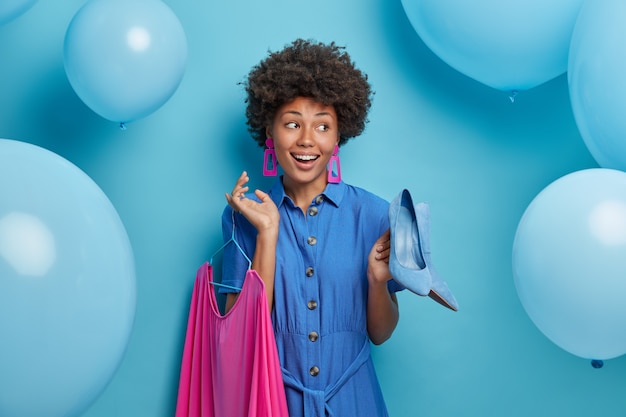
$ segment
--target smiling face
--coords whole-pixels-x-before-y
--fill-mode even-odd
[[[340,138],[337,115],[333,106],[327,106],[309,98],[299,97],[281,106],[276,113],[271,127],[267,129],[268,136],[273,138],[276,155],[284,173],[283,183],[288,194],[293,193],[297,194],[301,190],[306,189],[312,193],[321,193],[327,185],[327,165]]]

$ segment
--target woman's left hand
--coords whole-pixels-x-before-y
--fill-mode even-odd
[[[367,274],[370,284],[385,283],[392,278],[389,268],[390,244],[390,230],[388,230],[380,236],[374,244],[368,256],[368,263]]]

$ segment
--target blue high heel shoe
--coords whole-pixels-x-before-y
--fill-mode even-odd
[[[427,268],[430,273],[432,282],[430,291],[428,296],[440,304],[454,311],[458,311],[458,304],[454,296],[450,290],[447,284],[439,275],[432,262],[430,246],[430,208],[428,203],[420,202],[414,207],[418,227],[419,239],[421,246],[421,253],[413,253],[417,257],[423,257]]]
[[[414,207],[410,193],[405,188],[390,204],[388,214],[390,223],[391,243],[390,247],[389,268],[391,274],[397,282],[417,295],[425,296],[430,294],[432,281],[429,269],[422,252],[422,245],[420,241],[422,233],[418,232],[418,224]]]

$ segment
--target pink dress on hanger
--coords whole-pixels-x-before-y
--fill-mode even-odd
[[[249,269],[236,303],[226,315],[220,315],[212,284],[213,273],[211,263],[205,262],[198,270],[191,303],[180,377],[176,417],[288,417],[285,393],[279,360],[263,281],[256,271]]]

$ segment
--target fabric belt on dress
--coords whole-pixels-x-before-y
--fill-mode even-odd
[[[301,381],[297,380],[287,369],[281,367],[282,371],[284,384],[303,393],[304,399],[304,415],[312,417],[325,417],[326,411],[330,417],[334,416],[327,403],[345,384],[368,360],[370,356],[370,343],[367,338],[360,352],[344,372],[339,379],[322,390],[316,390],[304,387]]]

